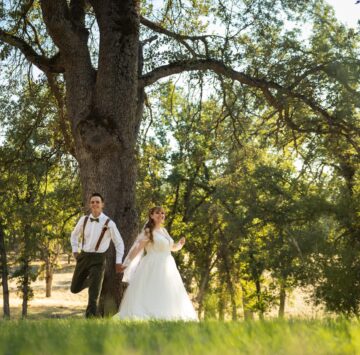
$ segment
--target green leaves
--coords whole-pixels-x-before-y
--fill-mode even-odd
[[[3,128],[4,140],[0,146],[0,167],[1,171],[0,200],[2,207],[0,216],[4,223],[7,240],[9,246],[10,264],[15,263],[18,267],[12,276],[18,279],[19,290],[23,295],[25,302],[31,298],[32,292],[30,285],[38,275],[38,270],[32,268],[31,263],[39,259],[52,265],[56,264],[56,259],[59,254],[65,252],[69,249],[68,237],[73,219],[79,212],[80,190],[76,167],[72,158],[67,154],[64,142],[59,141],[58,132],[47,127],[52,126],[58,126],[58,119],[57,112],[51,104],[52,98],[47,87],[39,80],[26,86],[24,90],[13,90],[3,91],[0,98],[0,123]]]

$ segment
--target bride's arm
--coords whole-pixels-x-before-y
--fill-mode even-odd
[[[140,242],[139,240],[131,252],[129,252],[128,256],[131,262],[132,259],[133,260],[136,255],[145,247],[148,242],[148,240],[141,240]]]
[[[129,265],[134,258],[138,255],[138,253],[142,251],[148,243],[149,241],[149,239],[145,237],[144,237],[140,239],[133,245],[125,259],[124,263],[123,264],[125,267]]]
[[[185,243],[185,237],[183,237],[176,243],[174,243],[171,249],[171,251],[177,251],[181,250]],[[163,227],[163,231],[172,239],[170,235],[166,229],[164,228]]]
[[[177,251],[181,250],[185,243],[185,237],[182,237],[178,242],[173,244],[172,251]]]

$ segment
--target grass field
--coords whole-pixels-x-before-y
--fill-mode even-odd
[[[68,264],[64,256],[54,278],[53,293],[51,298],[45,298],[44,280],[38,280],[32,284],[34,291],[34,298],[29,305],[29,320],[21,321],[21,298],[16,292],[16,281],[11,279],[10,286],[11,321],[0,321],[0,355],[27,355],[108,354],[115,355],[128,354],[199,354],[203,355],[214,354],[261,354],[360,354],[360,322],[354,321],[328,319],[320,320],[303,320],[307,318],[321,318],[325,316],[321,310],[305,302],[306,294],[295,291],[288,300],[285,317],[299,320],[236,322],[228,322],[206,321],[198,323],[154,322],[120,322],[109,319],[95,320],[87,320],[83,319],[87,301],[87,291],[75,295],[70,293],[69,287],[75,263]],[[0,299],[0,310],[2,307],[2,299]],[[272,318],[269,313],[266,318]],[[276,317],[277,309],[273,312]]]
[[[234,322],[218,322],[214,321],[195,323],[169,322],[122,322],[109,319],[97,320],[73,319],[54,319],[52,320],[15,321],[0,321],[0,354],[48,354],[52,355],[61,354],[171,354],[318,354],[360,354],[360,325],[359,321],[335,320],[305,320]]]

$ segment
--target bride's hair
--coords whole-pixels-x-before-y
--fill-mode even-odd
[[[145,235],[149,238],[152,243],[153,241],[153,231],[155,227],[155,223],[151,216],[153,213],[158,212],[164,211],[164,209],[160,206],[155,206],[149,210],[148,216],[148,220],[144,226]]]

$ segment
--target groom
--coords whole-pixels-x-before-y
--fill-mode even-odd
[[[71,234],[71,243],[73,254],[76,260],[76,265],[71,284],[71,293],[77,293],[88,287],[88,305],[86,311],[87,318],[96,316],[97,310],[97,305],[100,294],[104,276],[105,264],[105,254],[112,239],[116,250],[116,273],[123,272],[122,260],[124,252],[124,244],[120,234],[114,222],[103,213],[104,203],[104,199],[100,193],[93,193],[90,198],[90,204],[91,214],[87,216],[82,216]],[[78,252],[79,244],[79,237],[81,237],[81,253]]]

